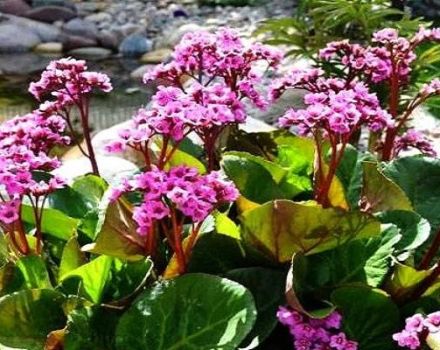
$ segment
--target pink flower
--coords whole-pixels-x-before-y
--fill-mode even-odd
[[[394,148],[396,157],[402,150],[403,152],[412,148],[419,150],[423,154],[430,157],[436,157],[437,153],[433,147],[430,140],[424,135],[413,129],[411,129],[401,136],[396,137]]]
[[[333,349],[340,350],[345,350],[347,341],[346,336],[343,332],[337,334],[332,336],[330,339],[330,345]]]
[[[419,348],[421,344],[418,336],[417,332],[404,330],[399,333],[394,334],[393,336],[393,340],[397,341],[399,346],[408,348],[412,350],[415,350]]]
[[[424,326],[428,328],[429,332],[434,333],[440,331],[440,311],[439,311],[429,314],[423,322]]]

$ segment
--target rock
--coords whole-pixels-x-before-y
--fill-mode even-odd
[[[203,30],[206,30],[206,28],[200,26],[194,23],[188,23],[190,24],[185,24],[179,27],[176,31],[172,32],[171,33],[168,37],[164,37],[164,41],[162,43],[161,47],[168,47],[172,48],[177,45],[185,34],[191,32]]]
[[[70,9],[65,7],[55,6],[43,6],[32,9],[25,14],[25,17],[33,19],[39,21],[48,23],[52,23],[59,20],[66,21],[76,17],[76,13]]]
[[[103,130],[99,132],[93,137],[92,142],[95,152],[99,156],[108,156],[109,154],[106,149],[106,146],[113,141],[118,140],[120,131],[131,127],[131,120],[115,125],[110,128]],[[144,163],[144,159],[140,153],[129,148],[124,151],[125,152],[110,154],[115,157],[120,157],[129,161],[141,167]]]
[[[29,51],[41,42],[39,36],[29,29],[15,24],[0,24],[0,53],[9,53],[24,52]]]
[[[97,47],[86,47],[82,48],[78,48],[73,50],[68,51],[69,56],[86,59],[104,59],[109,57],[112,53],[112,51],[108,49]]]
[[[67,0],[33,0],[31,5],[35,8],[47,6],[55,6],[67,8],[75,12],[77,12],[75,4],[71,1]]]
[[[96,24],[103,22],[110,22],[112,21],[112,17],[109,13],[103,12],[99,12],[90,15],[86,17],[85,18],[86,21],[92,22]]]
[[[154,68],[154,65],[142,65],[130,73],[130,77],[134,80],[139,81],[141,81],[144,75],[150,70]]]
[[[96,26],[93,22],[79,18],[75,18],[66,23],[63,28],[65,32],[71,35],[81,36],[88,38],[96,39],[98,35],[98,30]]]
[[[115,182],[115,178],[120,179],[122,176],[127,175],[139,170],[137,166],[129,161],[118,157],[108,156],[97,156],[96,158],[101,177],[110,183]],[[55,175],[59,175],[66,179],[68,183],[72,183],[75,178],[92,172],[91,166],[89,160],[84,157],[74,159],[65,160],[62,165],[52,173]]]
[[[135,33],[139,33],[143,31],[144,29],[144,27],[136,24],[130,23],[128,23],[118,27],[118,32],[119,30],[124,38],[130,35]]]
[[[32,32],[38,36],[42,42],[54,42],[59,41],[61,33],[60,29],[54,26],[49,24],[43,23],[29,19],[11,15],[7,15],[3,16],[0,16],[0,24],[12,24]]]
[[[170,57],[173,51],[172,50],[167,48],[166,48],[155,50],[153,51],[145,54],[141,57],[140,61],[143,63],[155,64],[164,62],[165,61]]]
[[[34,48],[34,52],[39,53],[44,53],[42,54],[49,53],[49,54],[56,53],[62,53],[63,49],[63,44],[59,42],[48,42],[46,43],[42,43],[38,45]]]
[[[30,5],[29,5],[23,0],[2,0],[4,1],[0,1],[0,12],[6,13],[7,14],[11,14],[19,16],[22,16],[31,9]]]
[[[0,70],[6,75],[17,75],[24,76],[35,73],[40,72],[44,69],[53,58],[54,57],[47,57],[31,52],[27,53],[9,54],[4,55],[0,54]]]
[[[114,31],[106,30],[104,30],[98,33],[98,40],[101,46],[115,51],[117,50],[121,41],[121,39],[118,33]]]
[[[79,48],[88,47],[96,47],[98,42],[94,39],[71,35],[63,35],[62,40],[64,50],[68,51]]]
[[[252,117],[248,116],[245,123],[239,125],[239,129],[244,131],[247,133],[268,132],[274,131],[277,129],[263,121],[256,119]]]
[[[151,50],[153,46],[152,41],[140,34],[134,33],[125,38],[121,43],[119,47],[119,51],[123,56],[128,57],[137,57]]]

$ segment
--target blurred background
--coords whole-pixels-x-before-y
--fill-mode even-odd
[[[185,33],[203,28],[210,30],[223,26],[235,27],[245,39],[256,36],[268,43],[281,46],[288,56],[283,65],[282,72],[299,62],[303,65],[314,62],[314,54],[329,41],[346,38],[359,42],[367,42],[375,30],[388,26],[400,28],[402,32],[412,32],[421,24],[427,25],[438,22],[440,18],[440,0],[385,1],[381,0],[98,0],[92,1],[70,0],[0,0],[0,120],[27,113],[36,106],[27,91],[28,83],[35,80],[50,60],[64,56],[86,59],[91,70],[103,71],[111,76],[115,89],[111,94],[94,99],[91,111],[92,125],[98,131],[127,120],[137,108],[147,103],[155,87],[142,85],[141,81],[142,75],[154,65],[168,60],[173,47]],[[440,73],[440,48],[436,45],[421,48],[420,61],[429,67],[418,72],[418,81],[423,82]],[[430,106],[432,114],[440,115],[436,101]],[[270,121],[271,116],[263,115],[262,119]]]

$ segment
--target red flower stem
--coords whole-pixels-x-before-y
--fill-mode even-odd
[[[88,101],[87,98],[83,98],[77,103],[80,113],[81,124],[83,131],[83,133],[86,144],[88,156],[91,164],[93,174],[97,176],[101,176],[100,175],[92,143],[89,125]]]
[[[181,227],[177,224],[176,213],[174,209],[175,208],[171,208],[171,214],[172,226],[174,242],[175,252],[178,265],[178,269],[180,274],[181,274],[185,273],[186,269],[186,261],[184,251],[182,245],[182,227]]]

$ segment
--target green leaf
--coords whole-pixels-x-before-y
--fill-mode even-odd
[[[277,200],[247,211],[242,216],[242,238],[252,246],[274,260],[282,263],[290,261],[293,254],[300,252],[307,254],[313,254],[333,248],[355,238],[364,238],[376,236],[380,233],[380,224],[371,216],[357,212],[349,212],[336,208],[323,208],[319,205],[310,204],[308,205],[285,200]]]
[[[51,289],[52,285],[49,276],[44,260],[39,256],[34,255],[30,255],[21,258],[17,261],[16,265],[22,274],[24,283],[23,287],[30,289]]]
[[[359,349],[366,350],[392,350],[396,349],[394,342],[391,335],[399,330],[399,310],[387,294],[379,290],[366,287],[344,287],[335,291],[332,296],[332,301],[342,313],[343,317],[343,329],[346,333],[348,338],[359,342]]]
[[[235,282],[215,276],[200,274],[189,274],[159,284],[143,293],[121,319],[116,331],[117,349],[143,350],[147,348],[151,350],[196,349],[236,349],[250,331],[256,319],[256,311],[252,296],[247,289]]]
[[[209,233],[201,236],[197,241],[192,252],[188,267],[188,272],[201,272],[215,274],[225,273],[230,270],[247,266],[246,261],[246,253],[240,241],[234,238],[221,234],[213,233]]]
[[[99,205],[102,198],[105,192],[108,188],[108,184],[100,177],[92,175],[86,175],[75,179],[75,180],[71,187],[75,191],[81,194],[82,200],[84,204],[88,211],[96,209]]]
[[[288,292],[289,300],[294,308],[310,312],[318,305],[327,306],[332,292],[337,288],[353,284],[362,284],[376,287],[380,285],[390,270],[392,254],[394,250],[394,246],[399,240],[395,227],[390,226],[378,237],[351,241],[345,244],[324,252],[307,256],[296,254],[292,260],[291,271],[289,275]]]
[[[278,322],[276,315],[279,306],[285,304],[284,291],[285,287],[286,273],[278,270],[256,267],[245,268],[228,271],[225,276],[230,279],[239,283],[248,289],[252,294],[254,298],[257,310],[257,319],[251,332],[241,344],[242,348],[250,349],[254,348],[263,342],[271,333]]]
[[[65,245],[63,251],[59,268],[58,279],[61,280],[63,276],[75,269],[86,263],[86,260],[84,254],[81,250],[81,248],[76,237],[72,237]]]
[[[142,285],[145,285],[147,280],[150,276],[153,266],[153,262],[148,258],[135,262],[121,261],[117,259],[113,259],[109,280],[106,286],[103,297],[103,301],[116,301],[127,297],[133,293],[138,288]]]
[[[69,314],[66,331],[66,335],[64,339],[64,350],[116,350],[115,339],[115,332],[117,324],[121,315],[121,311],[97,306],[92,306],[75,310]]]
[[[370,162],[364,162],[363,165],[364,176],[363,199],[367,204],[368,209],[371,211],[376,212],[392,210],[403,210],[412,211],[413,209],[410,201],[406,194],[402,190],[401,188],[388,178],[378,169],[376,163]]]
[[[373,156],[368,153],[364,153],[360,152],[350,145],[348,145],[345,151],[340,164],[338,166],[336,175],[343,185],[345,192],[345,196],[352,209],[358,208],[361,196],[363,173],[363,162],[369,160],[373,160]]]
[[[0,268],[0,297],[18,291],[23,288],[25,283],[23,275],[20,269],[18,269],[16,265],[12,262],[8,262]]]
[[[110,191],[104,197],[100,205],[99,212],[99,220],[96,229],[96,235],[95,242],[87,245],[82,248],[83,251],[98,254],[104,254],[126,260],[138,260],[143,258],[144,252],[144,242],[140,236],[136,233],[137,225],[132,217],[132,205],[127,201],[121,198],[115,202],[111,202],[109,197]]]
[[[75,233],[80,222],[77,218],[73,218],[58,210],[49,208],[45,208],[43,211],[42,227],[42,231],[45,233],[66,241],[72,237]],[[22,207],[22,218],[25,223],[31,224],[35,226],[35,221],[34,212],[31,206],[24,204]]]
[[[52,331],[63,328],[66,322],[66,318],[64,314],[62,306],[65,300],[64,296],[60,293],[53,290],[41,289],[33,289],[20,291],[0,298],[0,344],[5,346],[23,348],[29,350],[42,350],[47,336]]]
[[[217,211],[214,214],[215,228],[216,232],[222,234],[229,236],[236,239],[240,239],[240,227],[233,222],[227,215],[227,214]]]
[[[398,211],[390,211],[381,213],[377,216],[381,222],[395,224],[399,229],[401,240],[395,245],[399,260],[404,260],[408,258],[409,252],[413,251],[421,246],[429,237],[431,228],[429,222],[418,214],[414,212],[396,210]]]
[[[60,280],[60,284],[59,288],[67,294],[71,294],[75,295],[79,293],[79,296],[83,297],[95,303],[100,302],[106,284],[109,278],[109,274],[113,258],[106,256],[99,256],[99,257],[86,264],[83,265],[63,275]]]
[[[440,183],[440,160],[426,157],[415,156],[411,157],[400,158],[384,165],[383,173],[397,184],[406,194],[411,201],[415,211],[430,222],[432,230],[437,230],[440,226],[440,186],[437,185]]]

